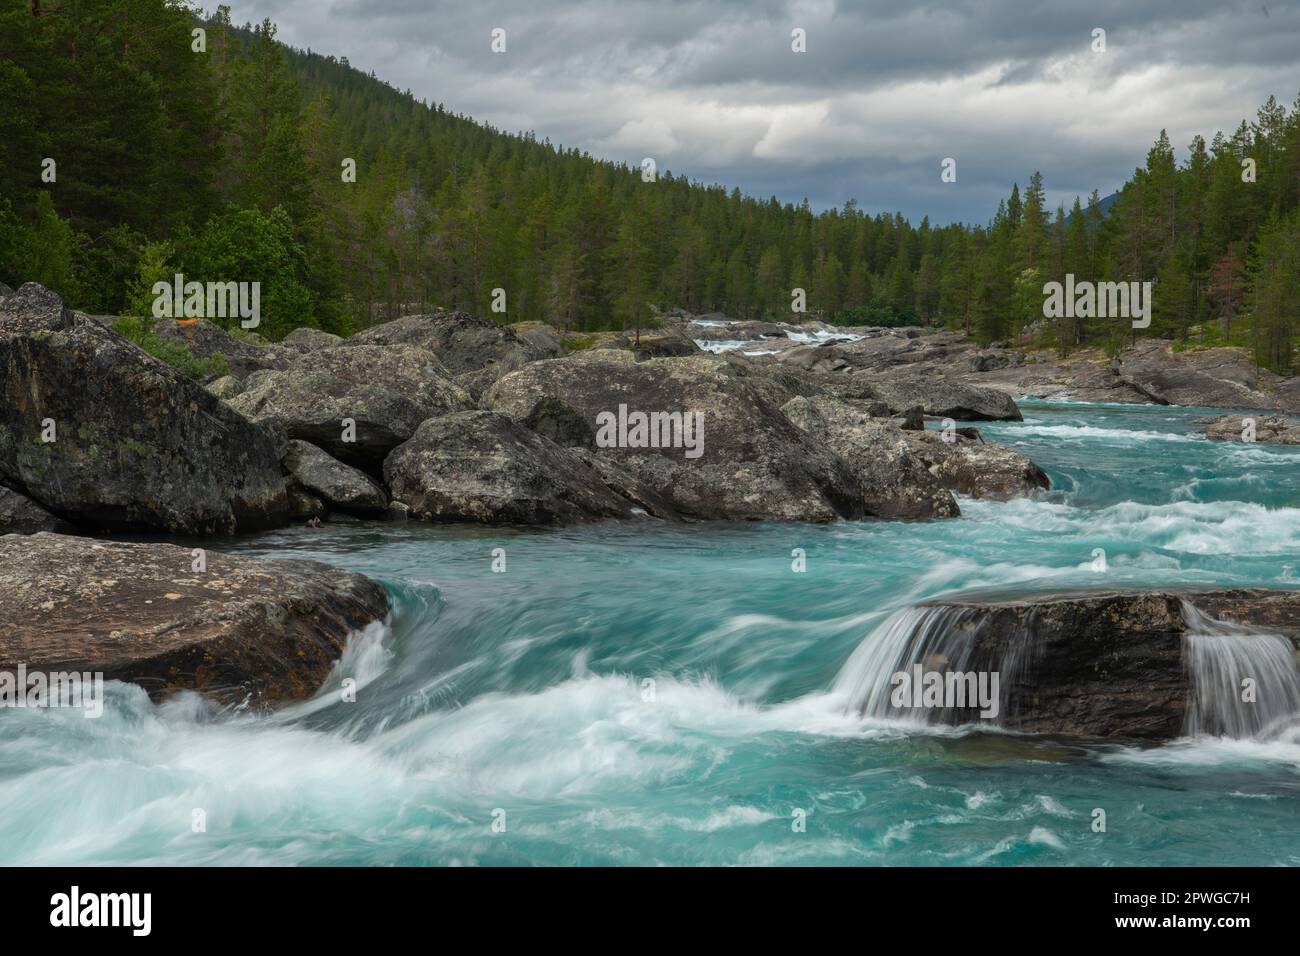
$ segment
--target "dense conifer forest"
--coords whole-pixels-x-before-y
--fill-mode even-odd
[[[838,324],[945,325],[989,342],[1032,333],[1062,351],[1084,344],[1117,346],[1135,332],[1115,320],[1043,319],[1043,283],[1065,278],[1154,282],[1153,321],[1142,333],[1204,344],[1228,342],[1254,347],[1261,366],[1291,369],[1300,307],[1300,99],[1290,111],[1273,97],[1232,131],[1175,145],[1162,130],[1117,195],[1077,197],[1070,207],[1048,207],[1043,174],[1031,170],[983,224],[913,224],[897,214],[867,214],[852,201],[822,212],[663,171],[648,183],[640,170],[525,134],[493,129],[455,112],[455,104],[426,103],[333,56],[284,47],[272,22],[236,27],[225,7],[205,21],[192,6],[167,0],[4,0],[0,34],[0,278],[11,284],[34,279],[58,290],[78,309],[101,314],[148,316],[154,282],[175,275],[262,283],[262,333],[273,340],[304,324],[344,333],[399,315],[442,307],[584,331],[638,324],[668,306],[748,318],[789,319],[792,288],[807,289],[808,312]],[[505,312],[492,312],[493,289],[505,290]]]

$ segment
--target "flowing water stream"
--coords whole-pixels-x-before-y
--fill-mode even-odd
[[[1300,864],[1300,693],[1294,653],[1280,637],[1245,633],[1195,615],[1184,653],[1195,683],[1185,738],[1159,748],[1096,746],[893,718],[878,706],[879,675],[948,641],[962,613],[911,605],[974,588],[1026,593],[1073,587],[1300,587],[1300,449],[1206,442],[1191,421],[1206,410],[1023,402],[1026,422],[982,425],[985,436],[1027,453],[1050,473],[1055,491],[1009,504],[962,500],[963,517],[946,522],[662,526],[647,522],[545,531],[382,525],[290,529],[217,545],[253,555],[323,559],[377,577],[391,590],[394,618],[359,635],[317,699],[268,715],[215,711],[191,694],[155,707],[138,688],[110,684],[106,715],[94,721],[67,710],[0,712],[0,863],[749,864]],[[1269,709],[1241,707],[1235,688],[1242,659],[1271,688]],[[343,675],[359,681],[356,703],[339,701]],[[506,573],[492,572],[492,549],[505,548]],[[1092,832],[1092,812],[1106,809],[1107,833]],[[793,549],[806,552],[807,571],[792,571]],[[192,832],[193,810],[206,813],[206,832]],[[1095,571],[1095,549],[1105,550],[1106,571]]]

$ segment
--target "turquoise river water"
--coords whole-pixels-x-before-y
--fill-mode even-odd
[[[1300,864],[1300,729],[1295,724],[1249,740],[1192,736],[1153,750],[1040,739],[978,729],[945,729],[867,720],[848,705],[846,664],[891,614],[927,598],[983,587],[1026,592],[1071,586],[1300,586],[1300,448],[1212,443],[1195,434],[1205,410],[1024,401],[1024,423],[981,424],[985,436],[1027,453],[1050,473],[1055,491],[1008,504],[962,500],[963,517],[950,521],[668,526],[647,522],[544,531],[373,524],[279,531],[219,545],[245,554],[326,560],[382,580],[394,599],[392,624],[359,634],[320,696],[272,715],[215,711],[191,693],[154,706],[137,687],[109,684],[106,714],[92,721],[71,709],[0,711],[0,864],[586,864],[1079,865]],[[359,682],[354,704],[339,699],[342,675]],[[1092,832],[1092,811],[1106,809],[1107,832]],[[792,571],[793,549],[806,553],[806,572]],[[495,548],[505,549],[506,572],[492,571]],[[1096,548],[1105,549],[1107,570],[1093,571]],[[191,826],[196,808],[207,817],[202,833]]]

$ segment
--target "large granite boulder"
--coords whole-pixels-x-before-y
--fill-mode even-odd
[[[891,675],[920,667],[931,672],[998,675],[1000,688],[995,726],[1016,731],[1156,744],[1190,733],[1245,735],[1282,732],[1300,716],[1300,679],[1294,654],[1300,638],[1300,591],[1249,590],[1221,591],[1092,591],[1012,597],[978,594],[942,599],[903,611],[865,642],[836,683],[852,706],[878,717],[903,716],[889,701]],[[978,723],[982,718],[972,707],[942,706],[924,710],[922,720],[942,724]],[[1254,703],[1240,700],[1243,679],[1256,681]]]
[[[99,323],[70,313],[57,295],[32,282],[0,301],[0,476],[54,514],[91,529],[151,529],[192,534],[231,532],[281,524],[288,516],[277,440],[195,383]]]
[[[1245,442],[1253,429],[1253,441],[1260,443],[1292,445],[1300,445],[1300,422],[1281,416],[1236,413],[1213,418],[1206,422],[1205,434],[1210,440]]]
[[[389,502],[388,497],[384,490],[366,474],[335,459],[316,446],[304,441],[294,439],[289,441],[282,460],[283,467],[299,488],[336,510],[362,516],[378,516],[386,512]]]
[[[557,525],[597,519],[630,517],[632,503],[611,491],[602,477],[590,468],[577,454],[535,433],[506,415],[487,411],[468,411],[431,419],[422,424],[411,439],[394,450],[386,460],[383,473],[395,499],[407,505],[411,517],[435,521],[468,521],[495,524]]]
[[[230,400],[231,407],[257,421],[270,421],[284,429],[288,436],[312,443],[341,461],[377,475],[388,452],[412,436],[421,422],[435,416],[472,407],[472,401],[433,354],[414,345],[351,345],[320,349],[304,354],[286,370],[255,373],[245,381],[243,389]]]
[[[977,498],[1005,501],[1052,487],[1047,474],[1029,458],[1004,446],[986,443],[975,428],[963,428],[946,432],[926,430],[910,430],[905,433],[906,446],[944,486],[955,493]]]
[[[459,311],[444,311],[425,315],[405,316],[355,334],[345,341],[349,345],[402,345],[415,346],[434,353],[453,376],[498,365],[502,374],[544,356],[544,352],[527,339],[522,338],[509,326]]]
[[[873,517],[896,519],[926,519],[958,516],[959,508],[952,496],[909,450],[903,433],[894,423],[872,416],[870,408],[822,396],[813,398],[797,397],[782,407],[783,412],[800,429],[826,444],[851,466],[861,486],[864,513]]]
[[[333,347],[341,344],[345,341],[341,336],[318,329],[306,327],[301,327],[291,332],[282,340],[282,344],[302,351],[313,351],[317,349]]]
[[[14,671],[21,663],[30,672],[102,672],[105,678],[137,683],[158,699],[177,689],[198,690],[224,703],[264,705],[307,698],[316,691],[339,658],[350,635],[388,615],[388,599],[383,587],[363,576],[311,561],[268,561],[207,551],[205,570],[196,570],[192,549],[164,544],[120,543],[43,533],[0,537],[0,670]]]
[[[588,351],[529,364],[501,379],[484,394],[481,404],[521,421],[536,420],[535,409],[544,404],[548,422],[582,420],[597,434],[593,453],[615,462],[686,517],[709,519],[830,521],[839,517],[860,517],[863,512],[861,486],[849,466],[822,443],[795,427],[778,409],[763,398],[727,361],[710,356],[638,360],[629,352],[613,349]],[[653,443],[648,429],[637,430],[631,415],[660,415]],[[698,422],[703,425],[698,441],[684,426]],[[573,415],[564,414],[558,406],[566,405]]]
[[[1022,421],[1022,416],[1014,400],[1004,392],[949,378],[873,377],[869,381],[876,395],[889,406],[896,415],[916,406],[922,407],[926,415],[963,420],[983,420]]]

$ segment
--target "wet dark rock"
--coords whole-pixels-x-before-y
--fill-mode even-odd
[[[311,561],[270,561],[206,551],[206,570],[195,570],[192,549],[165,544],[121,543],[43,533],[0,537],[0,669],[13,670],[21,663],[30,671],[86,671],[141,685],[156,699],[180,689],[197,690],[225,704],[251,703],[262,706],[307,698],[315,693],[340,657],[348,636],[389,613],[385,589],[363,576]]]
[[[275,436],[249,421],[200,386],[99,323],[71,314],[57,295],[31,282],[0,303],[0,475],[50,512],[89,529],[151,529],[191,534],[241,531],[282,524],[289,515]],[[43,441],[52,421],[55,441]]]
[[[1206,616],[1284,636],[1294,644],[1300,641],[1300,592],[1247,589],[1220,591],[1099,591],[1011,598],[975,595],[926,604],[955,609],[961,637],[942,655],[951,662],[960,653],[963,671],[999,671],[1002,697],[999,725],[1020,732],[1067,735],[1154,744],[1170,740],[1183,734],[1192,687],[1184,656],[1184,637],[1195,632],[1183,611],[1184,600]]]
[[[364,473],[337,460],[321,449],[305,441],[291,439],[282,459],[282,466],[300,487],[332,509],[365,516],[376,516],[384,514],[388,507],[388,497],[384,490]]]

